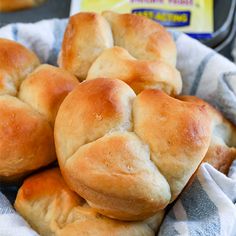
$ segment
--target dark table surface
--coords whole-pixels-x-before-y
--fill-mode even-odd
[[[0,13],[0,27],[10,23],[17,22],[34,22],[39,21],[44,19],[57,18],[67,18],[69,15],[70,9],[70,5],[71,1],[69,0],[45,0],[47,1],[37,7],[29,9],[14,12],[6,13]]]

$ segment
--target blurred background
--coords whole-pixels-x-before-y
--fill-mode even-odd
[[[81,0],[14,0],[0,0],[0,27],[10,23],[21,22],[25,22],[29,23],[34,22],[45,19],[56,18],[67,18],[72,13],[79,11],[80,5]],[[213,31],[210,38],[203,38],[197,39],[206,45],[212,48],[228,58],[232,61],[236,59],[236,51],[235,54],[235,59],[233,51],[236,35],[236,0],[213,0]],[[94,2],[97,6],[100,1],[104,4],[105,0],[95,0],[97,1],[90,1],[90,5]],[[205,0],[199,0],[198,3],[201,2],[203,5]],[[112,0],[107,0],[107,3],[111,4]],[[189,1],[181,1],[191,3],[195,0]],[[171,2],[182,2],[176,0],[174,1],[168,1]],[[125,3],[129,2],[128,0],[126,1],[119,1]],[[22,5],[24,1],[26,2],[26,5]],[[36,6],[30,7],[35,4],[36,2]],[[16,2],[21,2],[20,5]],[[8,3],[6,6],[3,4]],[[206,11],[204,14],[208,14]],[[200,16],[199,19],[204,16]],[[19,8],[18,10],[14,8]],[[162,2],[161,0],[158,2]]]

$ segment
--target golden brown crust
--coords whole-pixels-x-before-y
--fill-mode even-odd
[[[221,172],[225,174],[228,174],[229,169],[233,161],[236,160],[236,148],[234,147],[229,147],[226,145],[218,144],[216,141],[216,143],[212,140],[209,148],[203,160],[203,162],[206,162],[210,164],[215,168]]]
[[[134,102],[134,108],[133,113],[134,121],[134,130],[141,139],[149,145],[152,152],[152,159],[158,167],[161,172],[165,177],[170,185],[172,196],[172,201],[177,197],[199,165],[207,151],[210,142],[211,124],[210,118],[204,105],[198,105],[194,103],[182,102],[170,97],[162,92],[157,90],[145,90],[137,96]]]
[[[83,199],[78,196],[67,187],[60,175],[60,171],[56,168],[51,170],[44,171],[40,173],[26,179],[21,187],[18,192],[15,202],[15,207],[18,212],[23,216],[34,229],[41,235],[49,236],[50,235],[55,235],[55,231],[59,230],[65,223],[70,212],[73,208],[79,205],[83,205],[84,203]]]
[[[13,41],[0,39],[0,126],[0,180],[5,182],[14,181],[39,168],[47,165],[56,159],[53,132],[52,128],[57,111],[61,103],[65,97],[78,83],[77,79],[62,69],[47,65],[40,66],[36,71],[29,75],[39,64],[39,61],[35,54],[23,46]],[[8,95],[15,95],[18,94],[18,98]],[[20,87],[19,93],[17,93]]]
[[[86,81],[82,83],[65,99],[60,108],[55,123],[55,142],[59,163],[63,176],[70,187],[88,201],[89,205],[93,207],[100,213],[113,218],[124,220],[141,220],[152,215],[157,211],[164,208],[168,203],[170,198],[169,191],[169,184],[172,194],[171,199],[174,200],[182,190],[201,162],[209,146],[211,134],[211,122],[210,117],[205,106],[187,102],[183,102],[169,96],[158,90],[145,90],[136,97],[129,86],[119,80],[101,78]],[[150,158],[156,163],[155,167]]]
[[[75,86],[79,84],[78,80],[72,75],[68,72],[60,68],[48,65],[41,65],[32,73],[28,76],[26,80],[24,80],[20,87],[19,98],[30,105],[36,110],[46,117],[49,122],[53,126],[57,112],[61,103],[69,92],[72,91]]]
[[[223,173],[227,174],[230,166],[236,158],[236,127],[222,116],[223,115],[209,104],[201,99],[193,96],[177,96],[181,100],[201,104],[206,106],[211,116],[212,120],[212,129],[211,142],[208,150],[202,162],[207,162],[217,169]]]
[[[162,60],[174,66],[175,66],[176,62],[176,47],[170,35],[163,26],[145,17],[132,14],[118,14],[114,12],[110,11],[106,11],[101,14],[104,16],[111,26],[114,39],[114,45],[122,47],[128,50],[131,55],[138,59],[145,60]]]
[[[159,24],[144,17],[131,14],[117,14],[113,12],[105,12],[100,15],[96,13],[90,13],[82,12],[71,17],[67,26],[64,36],[62,47],[58,61],[60,66],[68,70],[75,75],[81,80],[95,78],[115,78],[120,79],[128,83],[137,93],[147,88],[158,88],[170,94],[179,94],[182,86],[180,75],[175,68],[176,60],[176,47],[169,33]],[[121,47],[128,52],[122,52],[122,49],[117,48],[106,51],[115,45]]]
[[[105,19],[101,15],[94,13],[80,13],[70,17],[64,36],[61,53],[58,61],[60,66],[61,67],[69,71],[75,75],[81,80],[83,80],[86,78],[88,70],[92,63],[100,54],[104,49],[109,48],[113,46],[113,42],[111,30],[109,25]]]
[[[59,195],[65,192],[65,195],[68,195],[68,200],[66,203],[72,207],[86,203],[84,202],[85,201],[68,188],[62,177],[58,168],[54,168],[52,169],[46,170],[28,177],[24,182],[21,188],[19,189],[15,205],[16,208],[20,207],[20,204],[26,202],[32,202],[45,198],[50,198],[54,199],[56,195]],[[59,210],[63,210],[63,208],[61,209],[57,209]]]
[[[38,233],[43,236],[49,236],[53,235],[58,236],[71,235],[82,236],[84,235],[95,236],[109,236],[107,235],[122,236],[128,235],[137,236],[154,236],[154,232],[149,225],[153,225],[151,222],[159,217],[157,216],[147,222],[134,222],[130,223],[113,220],[99,214],[85,203],[85,201],[69,189],[66,185],[58,169],[51,169],[32,176],[25,180],[21,188],[19,189],[15,203],[15,207],[19,213],[23,216]],[[161,211],[160,218],[163,218],[163,213]]]
[[[18,43],[14,42],[10,40],[0,38],[0,94],[8,94],[15,95],[18,88],[23,79],[39,65],[39,60],[34,53]]]
[[[169,202],[170,198],[170,193],[169,186],[165,179],[155,166],[150,160],[150,153],[148,147],[143,144],[136,135],[130,132],[115,132],[99,139],[93,142],[83,146],[72,156],[68,160],[65,164],[65,166],[61,166],[66,180],[70,187],[73,189],[88,201],[89,205],[101,213],[112,218],[127,220],[137,220],[144,219],[155,214],[159,210],[164,209]]]
[[[120,79],[126,83],[137,93],[141,92],[142,90],[151,88],[160,89],[166,93],[175,95],[180,93],[182,89],[182,82],[180,74],[174,67],[160,60],[151,61],[145,60],[137,60],[133,57],[124,49],[120,47],[113,47],[113,48],[104,50],[102,54],[97,58],[89,69],[87,79],[103,78],[107,78]]]
[[[18,175],[22,175],[38,168],[46,165],[56,159],[53,140],[53,132],[47,120],[28,106],[16,98],[8,95],[2,95],[0,98],[0,115],[1,119],[0,126],[0,179],[12,179],[13,176]]]
[[[82,145],[97,139],[112,131],[119,130],[129,130],[132,128],[131,119],[131,103],[135,95],[131,88],[121,81],[115,80],[98,79],[96,80],[86,81],[82,83],[66,97],[60,109],[55,122],[55,128],[57,131],[55,134],[55,140],[57,147],[57,154],[59,158],[59,162],[64,162],[69,157]],[[65,122],[66,119],[69,122]]]

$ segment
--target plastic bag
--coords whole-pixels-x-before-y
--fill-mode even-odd
[[[213,31],[213,0],[81,0],[80,7],[80,11],[93,11],[100,12],[106,10],[111,10],[122,13],[129,12],[140,15],[146,16],[160,23],[164,26],[175,30],[179,30],[184,32],[188,34],[193,37],[200,39],[205,39],[210,38]]]

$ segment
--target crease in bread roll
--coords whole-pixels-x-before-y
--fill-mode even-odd
[[[163,209],[178,196],[198,167],[207,151],[210,142],[211,132],[211,121],[206,107],[202,105],[180,101],[167,95],[160,91],[152,89],[142,91],[137,97],[130,87],[120,80],[99,78],[85,81],[66,97],[61,106],[56,117],[54,133],[56,150],[61,171],[68,185],[101,214],[120,220],[142,220],[152,215],[159,210]],[[132,125],[120,130],[120,126],[128,121]]]
[[[126,82],[137,94],[145,89],[160,89],[165,92],[169,94],[179,94],[182,89],[182,82],[180,74],[174,67],[160,60],[151,61],[145,60],[138,60],[133,57],[124,49],[120,47],[115,47],[108,49],[104,50],[102,54],[96,59],[89,69],[88,74],[86,79],[103,78],[116,78]]]
[[[136,58],[142,60],[154,60],[158,59],[168,63],[173,66],[177,65],[176,64],[176,47],[170,35],[163,26],[147,18],[142,16],[138,16],[134,14],[120,14],[110,11],[106,11],[101,14],[109,23],[112,29],[113,36],[115,45],[122,47],[129,51],[130,54]]]
[[[175,69],[176,61],[176,46],[169,33],[158,23],[144,17],[131,14],[118,14],[110,11],[106,11],[101,14],[84,12],[70,17],[64,36],[60,53],[58,59],[59,66],[71,72],[81,80],[104,77],[105,78],[115,78],[120,79],[127,83],[138,93],[147,88],[157,88],[162,90],[169,94],[173,95],[180,94],[182,87],[182,83],[180,73]]]
[[[211,115],[212,119],[212,129],[211,142],[208,150],[202,162],[207,162],[217,169],[223,173],[227,174],[232,163],[236,158],[236,127],[222,116],[222,114],[209,104],[201,99],[193,96],[178,96],[177,98],[185,101],[192,102],[205,105]]]
[[[112,218],[127,220],[139,220],[141,216],[143,219],[155,214],[158,210],[162,210],[169,202],[170,198],[170,191],[169,186],[166,180],[156,167],[150,160],[150,154],[148,146],[144,145],[138,137],[134,133],[128,132],[114,132],[103,137],[95,141],[80,147],[76,153],[67,160],[64,167],[64,176],[70,187],[78,192],[82,196],[86,195],[86,199],[90,206],[94,208],[101,213]]]
[[[101,15],[94,13],[80,13],[70,17],[64,36],[62,47],[58,61],[59,66],[69,71],[75,75],[80,79],[78,80],[84,80],[90,67],[93,62],[100,54],[104,49],[109,48],[113,46],[113,40],[112,33],[110,27],[108,23]]]
[[[0,39],[0,133],[0,181],[9,182],[13,182],[20,179],[27,174],[56,160],[53,131],[54,120],[58,109],[65,96],[78,84],[77,78],[62,69],[47,65],[39,65],[39,60],[35,54],[20,44],[10,40]],[[29,74],[38,66],[39,66],[32,74]]]
[[[87,81],[80,84],[70,95],[70,99],[66,98],[59,110],[65,110],[58,113],[56,120],[67,120],[69,123],[55,122],[55,127],[58,131],[55,137],[58,147],[58,155],[60,155],[59,161],[61,164],[65,163],[66,159],[76,152],[80,146],[93,141],[103,136],[107,133],[117,131],[130,131],[133,125],[132,120],[131,107],[135,94],[130,87],[121,81],[101,79],[95,83],[92,81]],[[70,139],[70,142],[66,141]]]
[[[191,177],[198,167],[207,151],[210,142],[211,120],[205,107],[185,102],[180,101],[165,94],[157,90],[145,90],[137,96],[134,102],[133,111],[134,132],[145,142],[149,145],[152,152],[152,159],[166,179],[170,185],[172,196],[172,201],[178,196]],[[173,167],[171,163],[174,163]]]
[[[25,78],[31,72],[40,64],[39,60],[35,54],[20,44],[10,40],[6,39],[0,38],[0,95],[5,94],[16,95],[18,89],[20,84]]]
[[[48,164],[56,159],[53,138],[53,132],[47,120],[36,111],[30,108],[29,106],[13,96],[3,95],[0,98],[0,115],[1,119],[0,124],[0,180],[9,180],[20,176],[24,173],[27,173],[37,168]]]
[[[20,99],[28,104],[45,116],[52,126],[54,125],[55,118],[58,110],[61,103],[69,92],[72,91],[75,86],[78,85],[78,80],[73,75],[66,71],[60,68],[55,67],[50,65],[45,64],[40,66],[30,74],[28,76],[23,82],[20,87],[20,90],[18,96]]]
[[[66,235],[75,236],[91,235],[104,236],[108,236],[112,235],[117,236],[143,236],[154,236],[163,216],[163,211],[159,212],[153,217],[143,222],[124,222],[111,219],[101,215],[88,205],[85,202],[82,198],[69,189],[62,177],[58,168],[54,168],[34,175],[26,179],[18,192],[15,203],[15,208],[41,236],[62,236]]]

